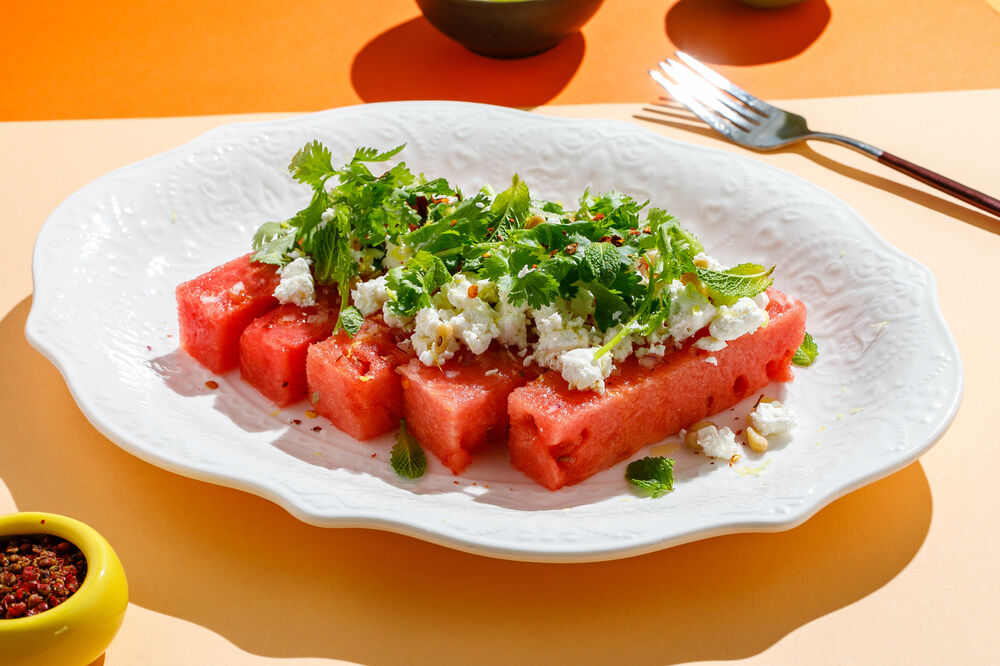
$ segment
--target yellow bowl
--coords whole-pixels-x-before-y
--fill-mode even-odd
[[[33,616],[13,619],[0,619],[0,661],[6,666],[22,666],[44,664],[54,666],[80,666],[91,663],[104,652],[120,628],[128,602],[128,589],[124,570],[111,545],[95,530],[81,522],[61,515],[33,512],[23,512],[0,516],[0,538],[15,535],[49,534],[67,540],[80,549],[87,561],[87,573],[79,589],[64,602],[53,608]]]

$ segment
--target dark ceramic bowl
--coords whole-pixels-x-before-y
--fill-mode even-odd
[[[505,58],[525,57],[546,51],[580,29],[593,15],[603,0],[417,0],[420,9],[431,24],[441,32],[476,53],[490,57]]]

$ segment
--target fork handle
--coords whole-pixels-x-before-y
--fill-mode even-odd
[[[880,155],[876,157],[877,161],[951,195],[974,206],[1000,217],[1000,200],[989,196],[984,193],[964,185],[953,180],[888,152],[882,151]]]

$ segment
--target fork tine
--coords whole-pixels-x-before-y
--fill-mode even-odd
[[[661,72],[654,70],[649,70],[650,76],[660,85],[676,100],[685,106],[693,113],[716,131],[726,136],[745,134],[747,130],[735,125],[719,115],[681,87],[668,79]]]
[[[714,85],[723,90],[753,109],[766,116],[770,116],[777,109],[737,86],[683,51],[678,50],[674,54],[689,67]]]
[[[659,63],[661,69],[680,86],[688,90],[704,104],[722,115],[741,128],[748,130],[751,123],[758,124],[760,116],[754,111],[733,100],[726,94],[703,79],[689,69],[670,59]]]

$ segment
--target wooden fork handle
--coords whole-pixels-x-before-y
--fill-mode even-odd
[[[906,174],[972,205],[1000,217],[1000,200],[989,196],[985,194],[888,152],[883,151],[876,159],[880,162],[896,170]]]

